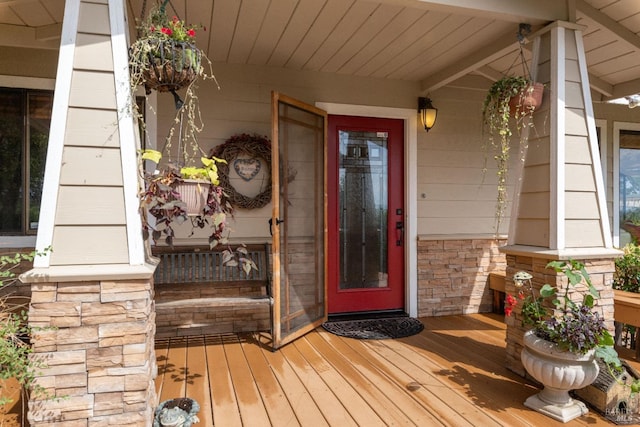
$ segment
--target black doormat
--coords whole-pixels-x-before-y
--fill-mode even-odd
[[[334,334],[341,336],[360,339],[379,339],[400,338],[410,336],[420,332],[424,329],[424,325],[417,319],[403,316],[401,317],[392,317],[373,319],[349,320],[325,322],[322,326],[328,331]]]

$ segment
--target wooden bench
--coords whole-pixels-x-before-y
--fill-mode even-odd
[[[634,326],[636,327],[636,352],[635,356],[636,360],[640,360],[640,343],[638,340],[640,337],[640,294],[619,290],[614,290],[614,317],[616,322]]]
[[[256,265],[258,269],[247,274],[237,267],[228,267],[223,265],[222,247],[212,249],[200,246],[178,247],[154,247],[153,254],[160,260],[154,275],[157,336],[163,337],[214,333],[243,332],[268,330],[270,326],[270,271],[269,264],[270,244],[247,245],[248,256]]]

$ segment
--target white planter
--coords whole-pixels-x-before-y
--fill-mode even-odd
[[[186,211],[188,215],[197,215],[201,214],[206,203],[209,192],[210,183],[205,181],[186,179],[184,182],[177,185],[175,190],[180,193],[182,201],[187,205]]]
[[[528,373],[535,379],[544,385],[544,389],[537,394],[528,398],[525,402],[526,406],[561,422],[567,422],[588,412],[587,407],[584,403],[571,398],[568,391],[588,386],[598,377],[599,367],[595,359],[595,349],[583,355],[559,350],[555,344],[542,339],[536,336],[533,331],[527,331],[524,336],[524,347],[521,354],[521,360]]]

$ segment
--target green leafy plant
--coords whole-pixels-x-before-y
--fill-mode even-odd
[[[529,102],[535,86],[530,78],[519,76],[505,76],[491,86],[485,98],[482,111],[483,125],[483,130],[487,137],[486,150],[492,154],[497,166],[497,179],[496,230],[498,230],[506,209],[507,199],[507,187],[508,171],[511,148],[511,139],[515,131],[520,137],[521,148],[527,146],[527,132],[521,132],[526,127],[530,127],[534,124],[531,119],[536,107]],[[511,100],[515,98],[515,103]]]
[[[178,141],[177,154],[182,159],[181,166],[189,165],[190,161],[198,158],[201,151],[197,139],[204,126],[201,116],[198,99],[196,92],[198,80],[212,79],[217,84],[210,61],[196,45],[196,30],[201,26],[189,25],[177,17],[169,18],[166,12],[168,0],[164,0],[160,6],[153,9],[138,27],[138,37],[129,48],[129,63],[131,90],[131,99],[135,99],[136,88],[143,85],[147,96],[154,90],[160,93],[170,92],[174,98],[176,109],[176,115],[165,139],[163,152],[171,154],[171,148],[176,137]],[[132,102],[134,115],[144,129],[144,117],[137,104]],[[208,64],[206,70],[204,64]]]
[[[613,283],[613,288],[625,291],[640,293],[640,246],[633,244],[627,244],[623,249],[623,256],[616,259],[615,264],[616,269],[615,271]]]
[[[152,173],[145,171],[143,175],[144,186],[141,191],[140,197],[142,214],[143,238],[153,240],[156,244],[164,235],[164,242],[172,247],[175,234],[173,223],[182,224],[189,221],[193,230],[208,228],[212,231],[208,239],[210,248],[229,243],[227,224],[228,219],[233,216],[233,209],[219,183],[217,167],[217,163],[226,163],[224,159],[201,157],[203,168],[189,167],[178,168],[170,162]],[[187,214],[187,207],[180,192],[180,185],[186,179],[199,179],[203,181],[197,184],[206,191],[206,200],[198,213],[194,215]],[[258,267],[248,256],[246,248],[242,245],[233,250],[229,246],[223,252],[223,263],[227,266],[239,266],[247,274]],[[160,162],[162,154],[154,150],[146,150],[141,153],[141,159]],[[154,220],[149,222],[149,216]]]
[[[547,264],[547,268],[553,269],[557,273],[562,273],[567,279],[567,285],[560,288],[545,284],[536,292],[532,282],[532,275],[524,271],[517,272],[512,279],[518,291],[517,296],[508,295],[505,302],[505,315],[511,316],[521,300],[522,326],[531,326],[538,337],[558,345],[560,349],[575,353],[582,354],[594,349],[596,357],[602,359],[611,371],[622,369],[622,364],[614,347],[614,338],[609,332],[603,319],[595,309],[600,296],[598,291],[593,285],[584,264],[575,260],[553,261]],[[633,393],[640,391],[640,382],[636,381],[631,386]]]
[[[49,397],[44,389],[35,383],[36,376],[39,369],[45,367],[42,361],[31,356],[32,350],[29,343],[34,329],[28,325],[28,316],[24,306],[13,304],[9,296],[0,298],[0,406],[14,401],[5,393],[1,393],[6,380],[15,378],[21,387],[40,397]],[[43,252],[16,253],[12,255],[6,255],[0,256],[0,287],[5,288],[15,283],[17,279],[15,270],[23,262],[31,262],[37,256],[41,256],[52,249],[48,248]]]

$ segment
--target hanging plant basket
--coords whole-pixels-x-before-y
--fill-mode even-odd
[[[202,214],[208,198],[210,183],[202,180],[196,180],[188,179],[176,185],[176,191],[180,193],[181,199],[186,205],[186,209],[187,215],[193,216]]]
[[[539,108],[542,102],[544,90],[544,86],[542,83],[532,82],[521,91],[518,95],[514,96],[509,100],[510,114],[515,117],[524,115],[534,111]]]
[[[141,74],[147,94],[154,90],[161,92],[171,92],[190,85],[198,76],[201,70],[202,53],[200,49],[188,42],[180,42],[172,39],[166,40],[148,37],[139,39],[132,45],[130,55],[137,60],[132,61],[132,75]]]

